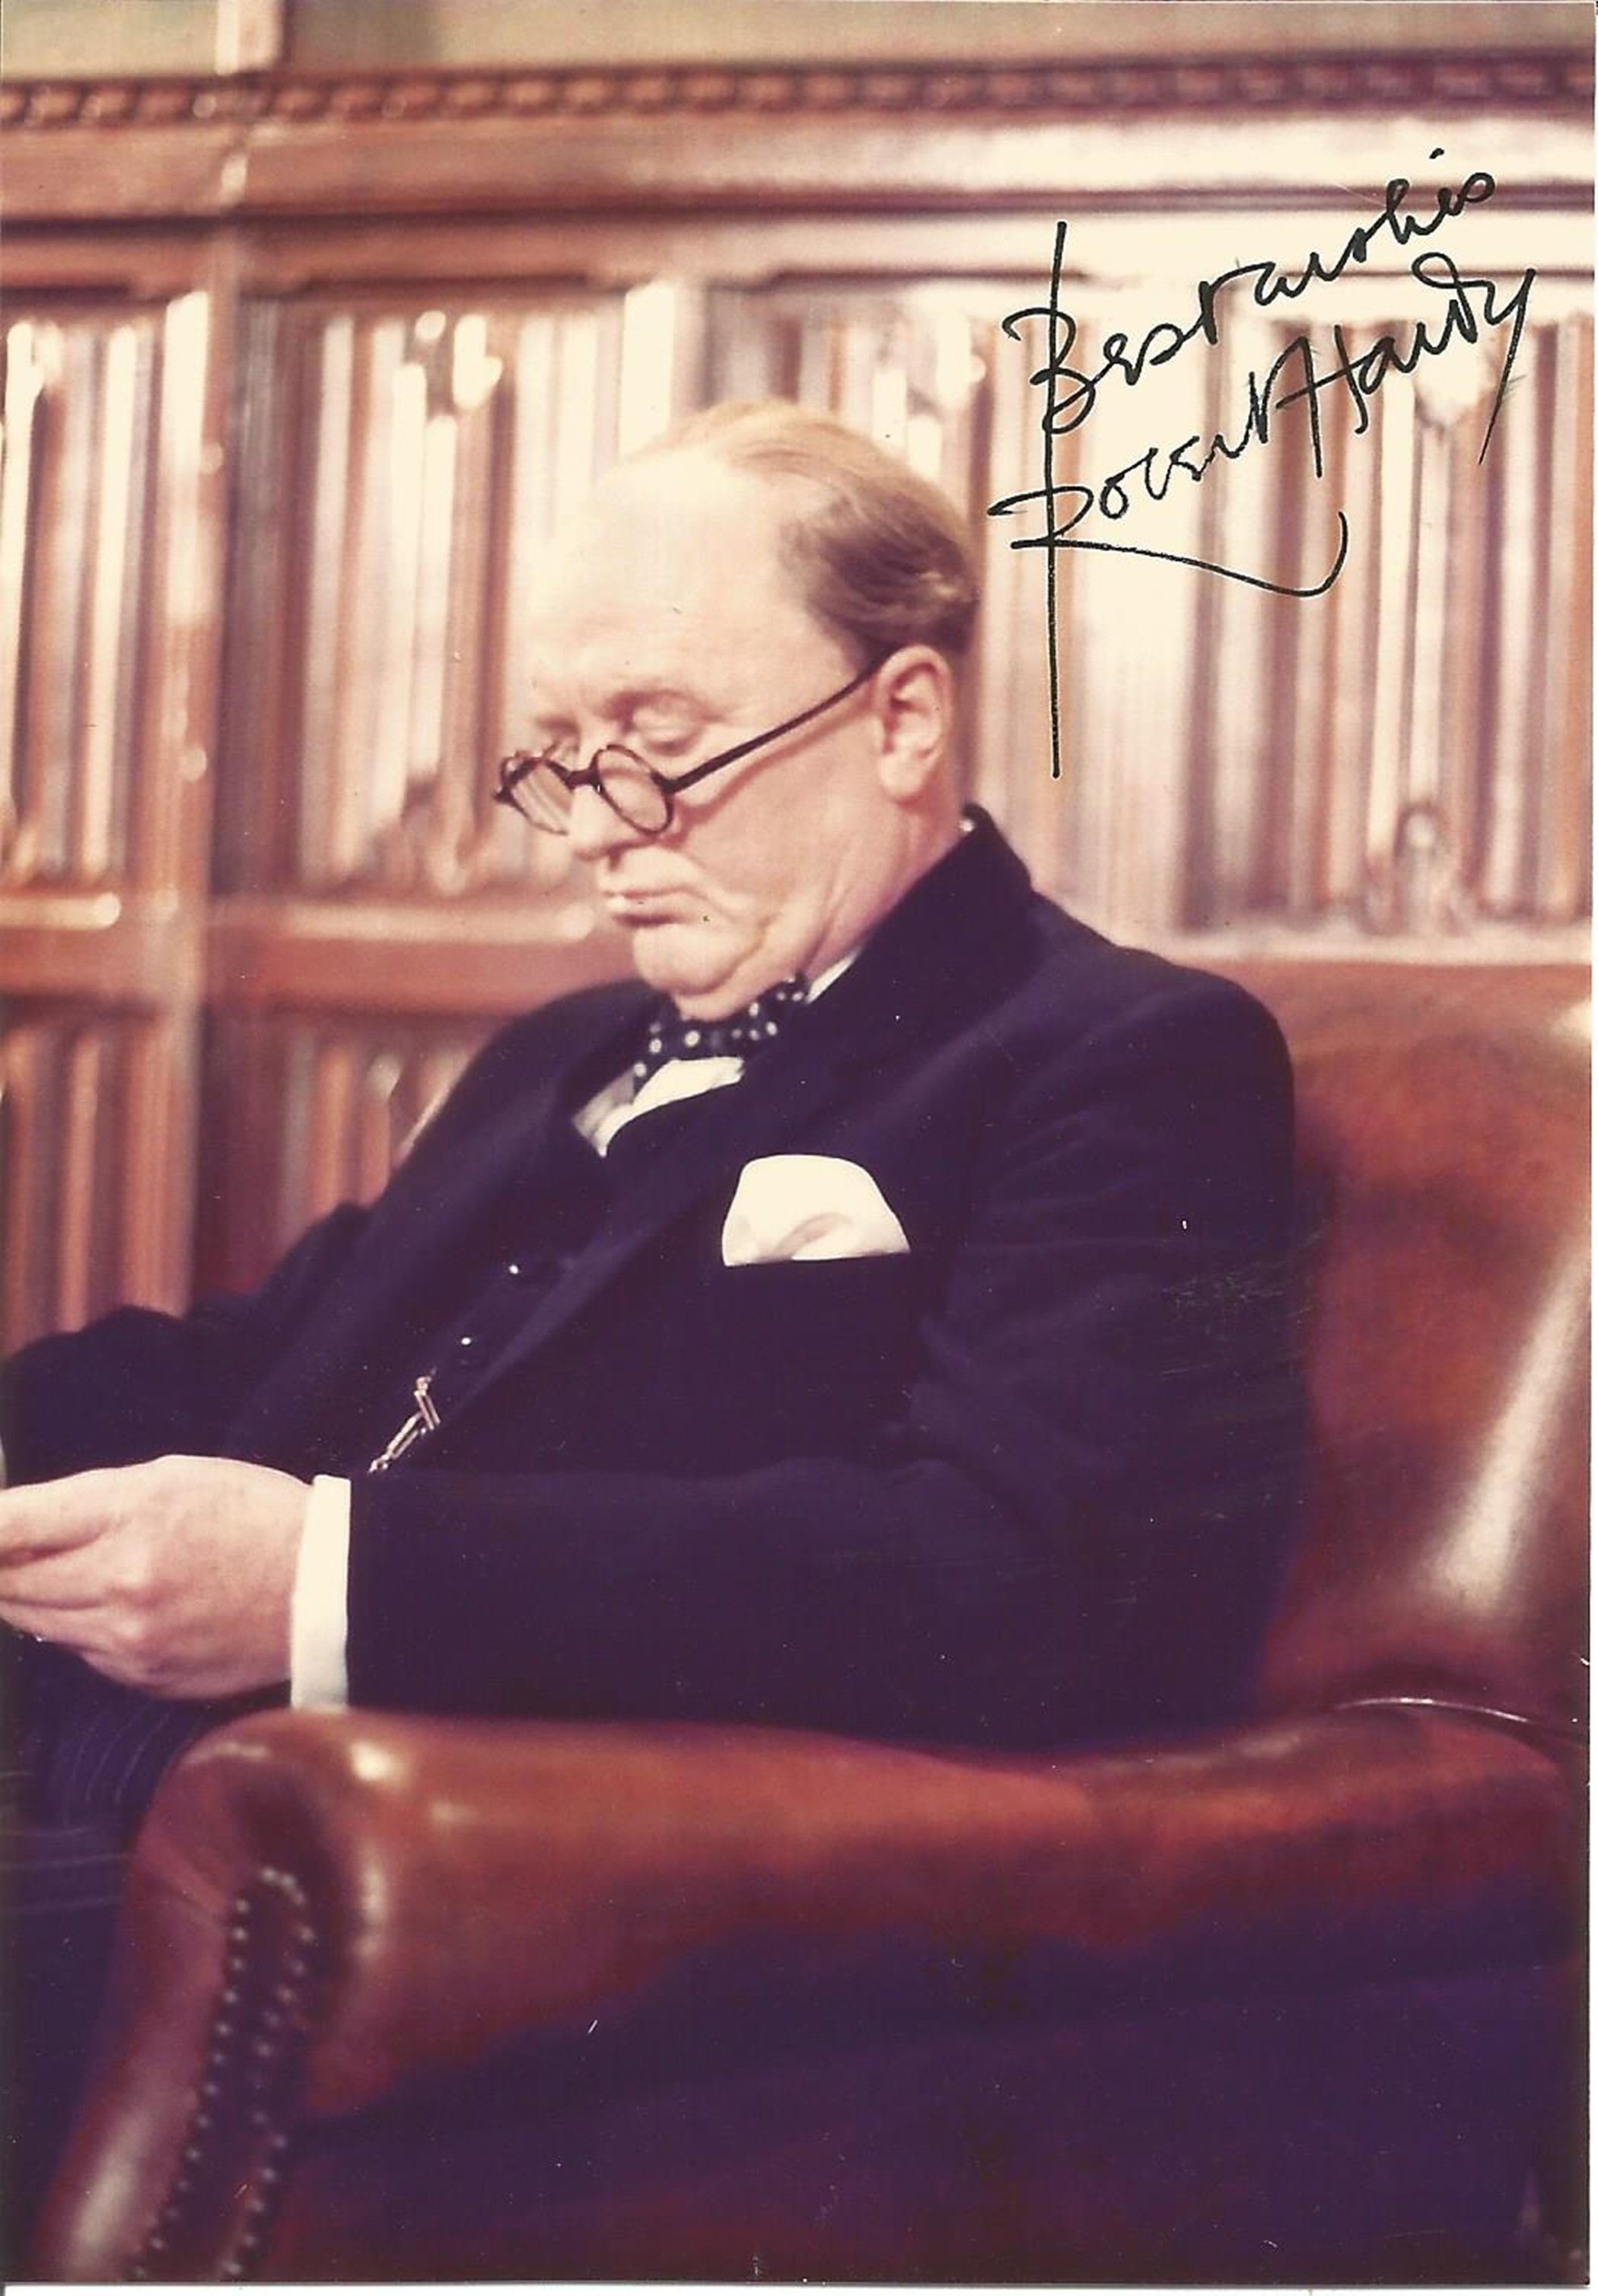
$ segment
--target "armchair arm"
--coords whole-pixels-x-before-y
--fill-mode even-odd
[[[1526,1958],[1561,1949],[1574,1923],[1578,1851],[1569,1792],[1549,1759],[1517,1738],[1457,1717],[1365,1710],[1259,1727],[1176,1748],[1025,1759],[926,1752],[759,1730],[470,1723],[299,1712],[256,1718],[217,1734],[189,1754],[160,1795],[134,1858],[113,2016],[102,2070],[49,2210],[37,2270],[64,2279],[119,2277],[160,2225],[148,2267],[168,2279],[194,2244],[246,2261],[290,2125],[353,2112],[521,2033],[580,2028],[701,1958],[758,1939],[844,1968],[860,1949],[1016,1965],[1037,1956],[1089,1998],[1122,1981],[1150,1990],[1221,1982],[1245,1965],[1254,1984],[1455,1958]]]

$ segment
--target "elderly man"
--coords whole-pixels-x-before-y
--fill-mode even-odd
[[[824,418],[778,405],[712,409],[617,468],[547,555],[537,597],[530,746],[504,767],[500,794],[584,861],[643,978],[541,1008],[485,1048],[371,1209],[335,1211],[250,1298],[207,1303],[180,1320],[135,1310],[26,1351],[10,1366],[2,1431],[12,1488],[0,1500],[0,1613],[22,1636],[37,1817],[128,1822],[176,1747],[228,1702],[283,1695],[440,1711],[746,1719],[905,1737],[1032,1747],[1218,1718],[1240,1693],[1274,1578],[1293,1487],[1297,1409],[1282,1336],[1291,1127],[1289,1077],[1274,1026],[1236,988],[1110,944],[1038,897],[989,819],[960,808],[950,760],[960,668],[977,602],[968,544],[948,504],[875,447]]]

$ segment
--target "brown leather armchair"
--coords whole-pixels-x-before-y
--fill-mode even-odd
[[[1213,2280],[1575,2278],[1578,2074],[1577,1749],[1586,1509],[1586,1096],[1575,972],[1356,965],[1251,970],[1294,1042],[1314,1257],[1307,1344],[1317,1438],[1310,1530],[1274,1634],[1257,1720],[1200,1742],[1023,1760],[747,1730],[460,1724],[280,1713],[213,1735],[171,1777],[140,1840],[103,2066],[53,2195],[34,2268],[41,2278],[754,2277]]]

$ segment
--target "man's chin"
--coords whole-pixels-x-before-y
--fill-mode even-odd
[[[732,950],[701,928],[664,922],[634,928],[631,943],[632,960],[640,977],[650,986],[673,1000],[688,1018],[715,1020],[742,1008],[769,982],[743,987],[744,978],[751,972],[749,950]]]
[[[731,968],[727,953],[708,945],[701,931],[670,922],[635,926],[631,935],[631,954],[637,973],[647,984],[686,1008],[706,998],[714,999]]]

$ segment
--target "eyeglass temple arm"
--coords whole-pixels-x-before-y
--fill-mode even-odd
[[[664,776],[645,762],[646,769],[661,788],[673,793],[689,788],[708,775],[735,762],[807,724],[864,686],[882,665],[883,657],[871,664],[843,686],[794,716],[676,777]]]

